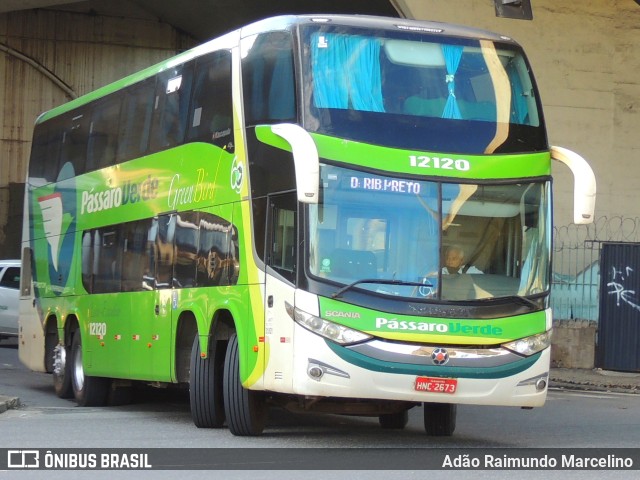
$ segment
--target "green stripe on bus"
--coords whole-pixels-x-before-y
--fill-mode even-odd
[[[369,169],[416,175],[463,178],[478,180],[499,180],[543,177],[551,175],[549,152],[516,154],[458,155],[398,149],[369,144],[318,134],[311,133],[321,158],[351,166],[361,166]],[[273,133],[270,126],[261,125],[256,128],[256,135],[261,142],[282,150],[291,151],[291,146],[279,136]]]

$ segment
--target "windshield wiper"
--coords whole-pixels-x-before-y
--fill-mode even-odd
[[[433,287],[433,285],[429,283],[418,282],[414,282],[391,279],[361,279],[353,282],[343,287],[330,296],[333,299],[337,298],[345,292],[355,286],[359,284],[368,283],[374,283],[388,285],[414,286],[421,287]]]

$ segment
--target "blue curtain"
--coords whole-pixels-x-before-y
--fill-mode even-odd
[[[384,112],[382,92],[380,57],[380,44],[377,40],[364,37],[345,37],[349,57],[349,64],[345,67],[349,80],[349,94],[352,106],[355,110],[379,112]]]
[[[351,108],[364,111],[373,111],[380,112],[384,111],[381,81],[381,68],[379,59],[380,49],[380,42],[376,39],[327,33],[316,33],[311,36],[312,66],[314,93],[314,104],[319,108],[331,108],[344,109]]]
[[[462,56],[463,50],[463,46],[446,45],[442,45],[442,49],[445,61],[447,71],[446,80],[449,93],[442,118],[458,119],[462,118],[457,100],[455,96],[455,76]]]
[[[528,124],[528,106],[524,94],[522,83],[516,69],[512,63],[508,63],[506,70],[511,83],[511,122],[518,124]]]
[[[336,34],[328,34],[314,33],[311,38],[312,65],[314,98],[315,105],[319,108],[325,108],[344,109],[348,108],[348,90],[347,77],[344,71],[344,65],[347,57],[346,44],[338,40]]]

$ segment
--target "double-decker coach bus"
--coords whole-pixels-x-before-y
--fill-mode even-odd
[[[372,17],[320,15],[276,17],[251,24],[40,115],[36,123],[26,189],[20,317],[20,358],[31,370],[52,372],[56,393],[86,406],[125,402],[133,382],[188,386],[193,420],[198,427],[228,427],[235,436],[261,434],[268,405],[300,410],[376,416],[383,428],[403,428],[410,408],[422,405],[427,435],[452,435],[458,404],[536,407],[545,402],[550,361],[551,158],[565,162],[575,174],[575,221],[588,223],[594,214],[595,182],[588,164],[574,152],[548,145],[539,95],[522,47],[508,37],[454,25]]]

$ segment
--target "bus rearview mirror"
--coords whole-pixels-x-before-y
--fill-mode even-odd
[[[593,222],[594,218],[596,191],[596,179],[593,170],[583,157],[576,153],[568,149],[561,147],[553,146],[550,148],[551,158],[568,166],[571,170],[574,176],[574,224],[588,224]]]
[[[272,132],[286,140],[291,146],[294,160],[298,202],[311,204],[317,204],[319,195],[319,157],[316,145],[310,134],[298,125],[285,123],[271,126]]]

